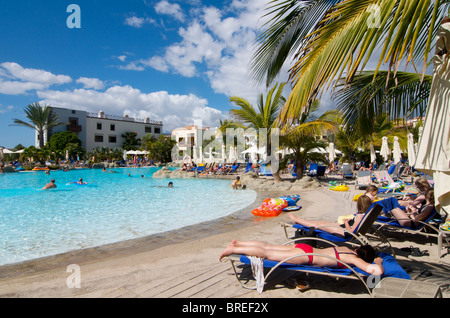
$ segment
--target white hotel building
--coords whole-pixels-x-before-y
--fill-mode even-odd
[[[62,125],[55,127],[46,133],[44,137],[45,144],[53,134],[59,132],[70,131],[76,133],[78,137],[82,142],[82,146],[88,151],[92,151],[95,147],[108,147],[112,149],[117,147],[121,147],[124,141],[122,135],[128,132],[133,132],[137,133],[137,140],[149,134],[158,138],[162,133],[163,122],[151,120],[149,118],[143,119],[131,118],[126,115],[122,116],[106,115],[102,110],[97,113],[91,113],[84,111],[63,108],[51,107],[52,114],[58,114],[58,122],[69,123],[68,125]],[[35,143],[37,148],[38,142],[38,136],[36,135]]]

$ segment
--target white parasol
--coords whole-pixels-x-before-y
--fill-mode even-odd
[[[408,133],[407,137],[408,143],[407,141],[408,157],[409,166],[414,166],[416,159],[416,152],[414,148],[414,144],[413,135],[412,133]]]
[[[334,143],[330,143],[327,149],[328,154],[329,158],[329,161],[332,162],[335,160],[336,156],[334,145]]]
[[[383,158],[386,163],[387,161],[390,153],[389,149],[387,137],[382,137],[382,146],[380,152],[380,154]]]
[[[419,170],[433,177],[434,183],[434,191],[435,203],[438,211],[442,210],[450,212],[450,120],[450,22],[442,24],[438,31],[438,38],[436,42],[436,52],[433,58],[434,69],[433,74],[432,83],[423,130],[420,140],[415,165],[415,169]]]
[[[370,162],[372,163],[376,161],[376,153],[374,147],[374,145],[372,144],[370,144]]]
[[[398,137],[395,136],[394,138],[393,149],[393,159],[395,164],[399,163],[401,159],[401,155],[402,151],[401,151]]]

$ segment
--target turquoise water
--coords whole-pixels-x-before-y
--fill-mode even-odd
[[[72,250],[97,246],[159,233],[219,218],[233,213],[252,203],[256,198],[256,193],[250,190],[238,191],[230,189],[230,180],[192,179],[154,179],[150,177],[158,168],[116,168],[117,173],[103,172],[99,169],[84,169],[67,171],[53,171],[48,175],[41,171],[0,174],[0,265],[9,264],[65,252]],[[57,189],[42,190],[43,186],[52,179],[56,180]],[[88,185],[74,185],[69,182],[82,178]],[[174,188],[167,188],[168,181],[174,182]]]

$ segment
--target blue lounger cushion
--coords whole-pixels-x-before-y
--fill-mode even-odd
[[[341,243],[344,242],[348,242],[352,237],[353,236],[345,237],[341,237],[319,229],[314,229],[314,233],[316,236],[329,241]],[[298,224],[294,224],[292,227],[296,229],[301,229],[305,231],[309,231],[310,229],[311,228]]]
[[[379,253],[379,255],[383,260],[384,273],[380,278],[388,277],[392,277],[405,279],[410,280],[410,275],[404,271],[402,267],[398,263],[392,255],[385,253]],[[278,267],[281,268],[290,270],[309,271],[315,271],[319,273],[327,273],[341,275],[349,275],[353,273],[350,269],[346,268],[342,269],[338,268],[320,267],[308,265],[298,265],[294,264],[284,263]],[[267,260],[263,260],[264,267],[270,268],[276,266],[278,262]],[[250,265],[250,259],[244,255],[240,255],[240,262],[244,264]],[[356,267],[352,268],[359,274],[366,276],[371,276],[369,274]]]

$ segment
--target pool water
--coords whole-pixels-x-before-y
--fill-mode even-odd
[[[79,249],[127,240],[163,232],[216,219],[233,213],[253,203],[257,195],[253,190],[237,191],[230,188],[230,180],[204,179],[152,179],[152,175],[158,168],[151,168],[116,168],[116,173],[104,172],[99,169],[85,169],[64,171],[53,171],[48,175],[41,171],[0,174],[0,265],[9,264]],[[57,189],[42,190],[43,186],[52,179],[56,180]],[[83,177],[87,185],[69,184]],[[175,184],[173,188],[167,188],[169,180]]]

